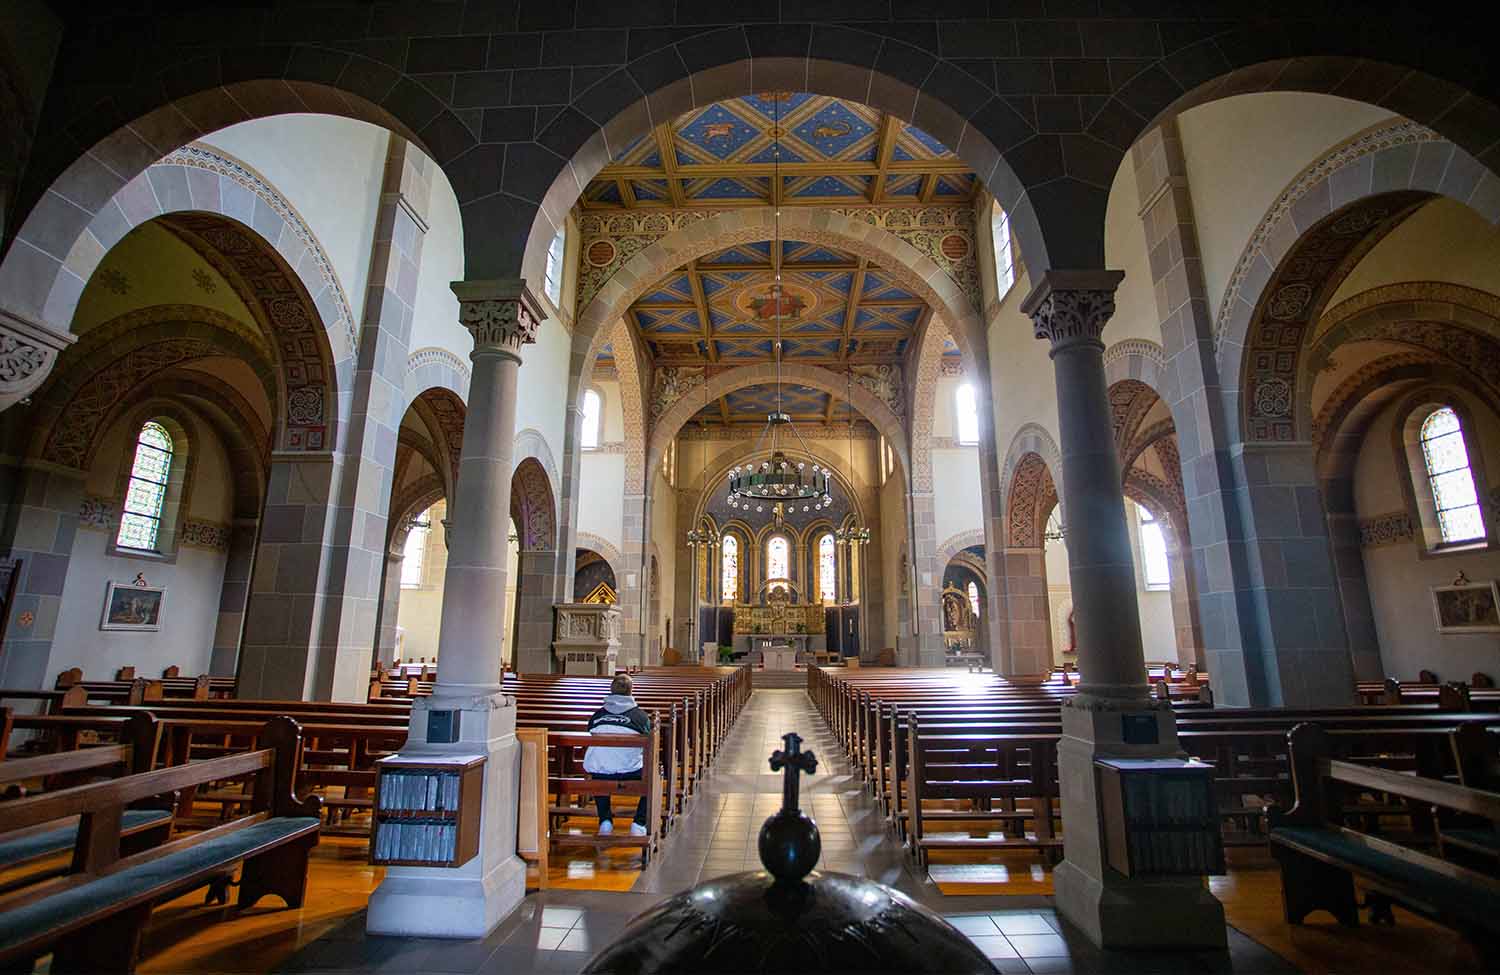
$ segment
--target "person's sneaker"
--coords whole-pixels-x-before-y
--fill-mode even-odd
[[[613,826],[612,822],[607,820],[600,822],[597,834],[602,836],[607,835],[611,835],[613,832]]]
[[[645,826],[634,823],[633,822],[630,827],[630,834],[634,836],[643,836],[647,835],[647,830]]]

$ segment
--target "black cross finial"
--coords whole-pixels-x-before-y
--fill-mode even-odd
[[[782,736],[785,746],[785,750],[778,750],[770,756],[770,767],[773,772],[784,770],[783,811],[796,812],[799,808],[799,773],[813,774],[817,767],[817,759],[812,751],[801,752],[801,738],[795,731]]]

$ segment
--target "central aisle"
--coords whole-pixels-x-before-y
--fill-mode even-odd
[[[895,840],[884,827],[874,802],[862,793],[840,749],[803,690],[757,689],[729,734],[713,769],[687,813],[676,822],[662,850],[633,886],[634,892],[671,893],[718,876],[761,868],[756,846],[760,824],[781,807],[783,775],[769,771],[768,757],[783,745],[781,735],[794,731],[803,737],[803,751],[812,750],[819,760],[816,772],[801,781],[801,806],[817,822],[823,843],[818,869],[862,875],[911,892],[916,880]]]

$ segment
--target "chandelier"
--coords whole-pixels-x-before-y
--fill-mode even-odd
[[[782,427],[788,428],[804,451],[809,453],[789,414],[782,410],[781,358],[782,352],[781,329],[783,318],[789,314],[795,319],[801,312],[800,301],[789,301],[782,286],[780,216],[780,134],[779,101],[773,104],[773,161],[772,198],[774,209],[773,238],[771,250],[773,281],[768,297],[756,305],[757,318],[774,320],[775,334],[773,353],[776,370],[776,405],[752,451],[755,456],[768,448],[771,456],[766,461],[733,466],[728,475],[728,503],[731,508],[764,512],[767,503],[789,513],[800,507],[803,513],[831,506],[831,472],[819,465],[788,459],[781,443]]]

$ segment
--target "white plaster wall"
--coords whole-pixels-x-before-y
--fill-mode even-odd
[[[389,136],[385,129],[359,121],[326,115],[299,114],[274,116],[237,124],[203,137],[201,141],[226,151],[258,171],[294,206],[328,254],[357,321],[362,318],[374,228]]]
[[[1107,208],[1105,231],[1105,267],[1126,272],[1116,291],[1115,310],[1103,338],[1107,345],[1125,338],[1145,338],[1159,343],[1161,339],[1160,318],[1157,309],[1149,262],[1145,229],[1139,213],[1141,204],[1131,159],[1128,153],[1112,183]]]
[[[59,672],[77,665],[92,679],[110,679],[121,666],[134,666],[141,677],[158,677],[167,666],[178,665],[184,674],[195,675],[208,672],[228,553],[180,545],[173,560],[111,554],[114,531],[79,527],[60,603],[70,609],[59,618],[45,674],[49,681]],[[189,435],[194,454],[186,517],[227,524],[232,509],[225,451],[209,427],[191,417]],[[157,632],[104,631],[99,628],[107,583],[129,584],[141,572],[150,584],[167,587],[161,627]],[[117,498],[121,471],[133,455],[135,431],[121,419],[107,433],[85,485],[88,493]]]
[[[623,516],[624,500],[621,488],[624,476],[624,455],[620,453],[604,453],[590,451],[581,453],[579,502],[577,530],[601,536],[623,551]]]
[[[519,371],[516,427],[518,431],[530,428],[540,432],[548,444],[560,475],[562,465],[566,391],[568,386],[571,337],[558,321],[549,319],[539,328],[536,343],[523,347],[522,354],[523,363]]]
[[[1020,312],[1020,303],[1031,288],[1029,277],[1023,274],[1017,285],[1004,299],[991,317],[988,329],[991,387],[997,456],[1003,465],[1016,431],[1027,422],[1038,423],[1057,436],[1057,402],[1053,368],[1047,343],[1036,339],[1031,320]],[[1110,332],[1106,330],[1105,341],[1111,341]]]
[[[622,442],[624,438],[621,384],[616,380],[601,380],[593,383],[602,398],[602,409],[600,443]]]
[[[1211,312],[1216,313],[1230,276],[1258,223],[1289,182],[1331,147],[1366,128],[1391,117],[1391,112],[1368,104],[1324,95],[1288,92],[1267,92],[1235,96],[1188,109],[1178,119]]]
[[[459,322],[458,302],[450,283],[464,279],[462,222],[456,197],[441,168],[430,162],[431,192],[425,215],[428,223],[428,230],[423,241],[412,332],[408,347],[412,351],[426,347],[440,347],[452,351],[467,363],[473,344],[472,337]]]
[[[422,578],[418,587],[401,589],[397,620],[400,636],[400,658],[405,661],[417,661],[424,657],[429,661],[437,660],[441,623],[441,614],[447,558],[447,550],[441,520],[446,517],[446,504],[440,500],[429,511],[432,526],[424,552]],[[507,578],[507,585],[512,586],[513,571]]]
[[[1464,204],[1444,197],[1432,200],[1405,220],[1370,251],[1337,290],[1329,306],[1374,287],[1403,281],[1442,281],[1500,294],[1500,228],[1493,226]]]
[[[977,447],[953,449],[934,449],[932,453],[936,539],[939,544],[957,533],[982,529],[983,523],[981,487]]]
[[[1475,582],[1500,579],[1500,551],[1463,552],[1434,556],[1423,554],[1419,528],[1418,540],[1362,549],[1367,580],[1385,675],[1413,681],[1421,668],[1433,669],[1444,680],[1467,680],[1476,670],[1500,677],[1500,634],[1439,634],[1430,593],[1431,586],[1450,585],[1461,570]],[[1371,424],[1355,466],[1355,505],[1361,519],[1408,508],[1400,478],[1408,476],[1397,463],[1394,426],[1397,407],[1395,403]],[[1480,407],[1472,411],[1477,429],[1467,432],[1471,451],[1478,443],[1491,486],[1478,485],[1482,497],[1494,490],[1494,473],[1500,460],[1500,421]]]

